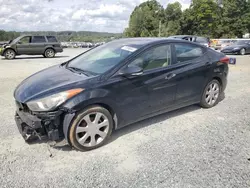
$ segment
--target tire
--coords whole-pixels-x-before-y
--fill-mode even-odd
[[[45,54],[43,54],[43,57],[46,58]]]
[[[206,108],[210,108],[218,104],[220,100],[221,94],[221,84],[218,82],[219,81],[214,79],[208,83],[205,88],[203,92],[200,104],[201,107]]]
[[[105,144],[106,140],[107,141],[111,134],[113,129],[113,120],[111,115],[109,111],[106,109],[100,106],[92,106],[88,108],[77,114],[76,116],[70,125],[66,134],[65,137],[67,136],[69,144],[76,149],[82,151],[86,151],[94,149],[99,147]],[[100,125],[102,124],[103,126]]]
[[[53,58],[55,55],[55,51],[51,48],[49,48],[45,50],[44,55],[46,58]]]
[[[246,53],[245,47],[244,49],[243,47],[240,51],[240,55],[245,55]]]
[[[16,55],[15,51],[12,49],[7,49],[4,53],[5,58],[9,60],[14,59]]]

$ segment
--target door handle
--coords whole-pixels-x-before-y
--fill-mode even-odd
[[[170,80],[172,78],[176,76],[176,74],[172,73],[168,74],[165,78],[166,80]]]

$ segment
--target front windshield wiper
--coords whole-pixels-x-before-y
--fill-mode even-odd
[[[88,71],[75,67],[71,67],[67,66],[66,68],[69,70],[72,70],[70,71],[81,73],[87,75],[85,76],[97,75],[95,73]]]

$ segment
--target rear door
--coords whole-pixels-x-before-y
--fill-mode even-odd
[[[39,55],[44,53],[45,47],[47,43],[45,36],[33,36],[31,40],[31,44],[30,45],[31,49],[31,53],[34,55]]]
[[[177,85],[176,98],[176,102],[179,103],[199,102],[203,88],[207,80],[208,75],[211,74],[212,69],[211,64],[212,63],[209,59],[206,53],[207,49],[202,47],[198,45],[185,43],[175,43],[174,46],[175,57],[173,66],[176,67],[176,72],[175,70]]]
[[[56,52],[58,52],[62,51],[62,49],[61,45],[58,41],[55,36],[46,36],[47,40],[48,41],[47,46],[52,46],[54,48]]]
[[[30,44],[31,38],[30,36],[26,36],[22,38],[16,43],[17,51],[17,53],[21,55],[22,54],[29,54],[30,52]]]

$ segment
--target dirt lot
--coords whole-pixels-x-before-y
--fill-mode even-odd
[[[79,152],[71,149],[62,143],[52,148],[46,143],[29,145],[24,142],[19,133],[14,121],[15,108],[13,94],[15,87],[25,78],[35,72],[47,67],[64,61],[80,53],[84,49],[66,49],[63,54],[58,54],[57,58],[51,59],[46,59],[39,56],[33,57],[21,56],[11,62],[0,58],[0,131],[0,187],[40,187],[117,187],[121,188],[136,187],[160,187],[165,188],[178,187],[182,188],[195,187],[237,187],[241,188],[250,187],[250,67],[250,56],[237,56],[237,66],[230,66],[230,72],[228,86],[226,90],[226,98],[214,108],[206,110],[195,106],[188,107],[134,124],[115,132],[110,142],[103,147],[89,152]]]

